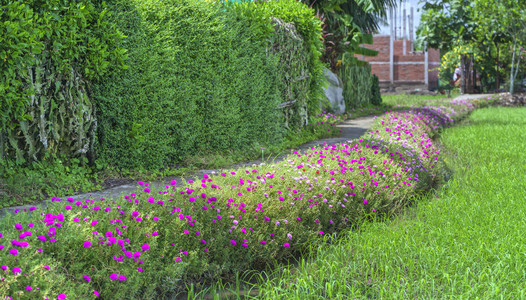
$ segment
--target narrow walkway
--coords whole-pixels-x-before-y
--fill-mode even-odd
[[[376,116],[369,116],[348,120],[336,126],[343,131],[339,138],[332,138],[317,140],[306,143],[287,153],[273,159],[272,162],[278,162],[283,160],[290,153],[297,150],[304,151],[311,148],[325,143],[330,144],[337,144],[361,137],[372,125]],[[122,194],[129,194],[137,190],[137,185],[135,184],[127,184],[118,186],[104,190],[69,196],[61,197],[61,199],[72,198],[76,200],[83,200],[87,199],[98,200],[102,198],[108,199],[112,197],[118,197]],[[8,207],[0,209],[0,219],[7,212],[13,212],[16,210],[28,209],[33,206],[45,207],[52,201],[48,199],[39,204]],[[187,180],[202,178],[204,174],[210,174],[213,172],[220,172],[222,169],[203,169],[183,178]],[[182,177],[167,177],[160,181],[149,182],[153,186],[164,186],[174,179],[181,185],[182,181]],[[227,169],[234,169],[247,166],[258,165],[264,162],[260,159],[242,163],[238,163],[231,166]]]

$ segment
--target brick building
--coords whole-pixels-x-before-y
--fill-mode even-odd
[[[438,49],[429,49],[427,55],[428,55],[427,64],[427,85],[426,82],[426,64],[425,53],[422,51],[412,51],[412,41],[408,40],[393,40],[393,77],[392,81],[394,86],[425,86],[431,89],[438,87],[438,68],[440,64],[440,54]],[[389,86],[391,82],[390,73],[390,35],[378,35],[373,37],[373,45],[361,45],[367,48],[373,49],[379,52],[377,56],[373,57],[365,57],[358,54],[358,58],[370,62],[372,73],[378,75],[381,86]],[[405,44],[405,53],[404,50],[404,42]]]

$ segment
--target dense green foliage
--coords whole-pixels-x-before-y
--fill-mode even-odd
[[[272,25],[274,22],[268,22],[274,18],[276,18],[286,23],[292,23],[299,35],[295,39],[299,38],[303,39],[304,57],[302,58],[296,56],[293,61],[289,58],[289,62],[285,66],[285,79],[287,84],[291,83],[295,85],[300,81],[307,81],[308,87],[308,92],[306,99],[302,99],[303,96],[296,99],[298,102],[293,109],[295,114],[297,109],[303,110],[301,103],[306,101],[307,116],[313,116],[319,113],[319,101],[324,98],[323,88],[326,82],[323,72],[324,65],[320,59],[323,50],[321,22],[315,15],[315,11],[304,4],[295,0],[280,0],[278,1],[246,2],[237,4],[229,5],[229,8],[238,19],[245,20],[249,25],[257,41],[265,41],[269,39],[274,40],[275,30]],[[304,59],[306,59],[308,74],[303,74],[306,72],[296,72],[296,76],[288,77],[292,75],[287,69],[291,70],[301,70],[301,64]],[[299,52],[293,53],[286,47],[280,49],[280,55],[284,54],[287,58],[292,54],[300,54]],[[290,95],[283,100],[289,101]],[[299,115],[306,115],[303,111]],[[306,125],[304,121],[301,125]]]
[[[186,0],[182,1],[114,1],[112,7],[115,24],[127,37],[124,43],[130,58],[130,68],[95,87],[99,112],[98,153],[103,160],[114,165],[128,167],[146,166],[150,168],[157,168],[178,162],[188,153],[200,151],[218,151],[249,146],[257,142],[265,144],[280,141],[283,135],[281,112],[276,109],[281,100],[277,74],[277,59],[267,58],[264,45],[252,43],[245,23],[232,21],[218,4]]]
[[[382,299],[471,299],[524,298],[526,287],[524,281],[523,254],[526,250],[526,238],[523,233],[523,223],[526,213],[526,199],[523,192],[526,187],[526,149],[524,143],[511,142],[525,140],[526,108],[489,108],[474,112],[464,125],[448,129],[442,134],[441,143],[447,148],[446,163],[451,170],[452,178],[435,194],[418,200],[418,206],[410,208],[407,213],[391,220],[366,223],[357,230],[347,233],[345,238],[330,246],[324,244],[315,248],[316,256],[300,261],[298,268],[282,269],[274,273],[270,280],[256,287],[261,298],[312,299],[327,298],[334,299],[363,298]]]
[[[473,68],[480,77],[483,90],[489,90],[498,89],[506,77],[510,83],[522,79],[526,74],[521,58],[526,42],[526,2],[521,0],[504,0],[500,1],[478,0],[471,1],[465,0],[434,0],[426,2],[417,33],[420,45],[425,41],[430,47],[439,48],[453,66],[449,66],[445,71],[446,64],[441,67],[441,75],[454,72],[455,61],[459,62],[460,58],[454,58],[458,54],[473,53],[480,58],[475,61]],[[448,82],[452,77],[442,76],[443,82]],[[513,84],[510,84],[509,90],[513,92]],[[468,64],[461,67],[468,70]]]
[[[38,161],[48,154],[65,154],[71,157],[87,156],[93,149],[94,135],[96,126],[94,109],[94,104],[88,96],[88,83],[100,80],[110,70],[110,65],[117,66],[122,64],[125,50],[119,47],[121,35],[108,20],[109,14],[104,5],[96,5],[89,1],[30,0],[32,1],[10,1],[0,6],[0,71],[2,75],[0,82],[0,157],[16,160],[17,165],[29,161]]]
[[[381,97],[379,87],[378,78],[371,74],[370,66],[361,66],[344,64],[341,68],[340,73],[343,83],[343,95],[345,102],[347,112],[352,109],[370,104],[379,105],[381,102]]]
[[[376,105],[380,105],[382,102],[382,97],[380,92],[379,81],[379,77],[373,74],[371,77],[371,104]]]
[[[117,166],[158,168],[180,162],[189,154],[248,149],[255,144],[266,145],[282,142],[286,128],[300,128],[308,123],[308,118],[318,112],[324,80],[319,59],[321,30],[312,10],[302,4],[292,0],[264,3],[225,4],[189,0],[185,1],[116,1],[112,3],[113,21],[127,37],[123,45],[129,51],[130,67],[95,87],[98,107],[99,130],[98,135],[98,153],[103,161]],[[299,34],[289,31],[285,35],[282,23],[276,26],[277,35],[270,17],[293,23]],[[279,105],[292,103],[291,109],[285,106],[285,122]],[[267,53],[271,46],[273,55]]]

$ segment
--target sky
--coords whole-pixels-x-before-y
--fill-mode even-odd
[[[416,30],[420,21],[420,17],[422,12],[417,9],[423,7],[423,3],[419,4],[420,0],[405,0],[401,5],[402,9],[405,6],[407,14],[409,15],[410,11],[410,7],[414,7],[414,28],[413,37],[416,38]],[[387,20],[387,25],[383,26],[381,26],[380,30],[380,34],[386,34],[386,35],[390,34],[389,20]],[[397,26],[400,33],[402,25],[401,20],[401,13],[397,13]],[[406,30],[408,30],[408,24],[406,20]],[[397,11],[400,12],[400,6]],[[408,37],[409,33],[407,33]],[[397,35],[400,36],[400,34]]]

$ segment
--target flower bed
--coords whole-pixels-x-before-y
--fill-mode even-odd
[[[97,201],[88,199],[81,201],[54,199],[55,203],[46,210],[6,216],[0,223],[0,295],[21,299],[83,299],[101,296],[110,299],[159,298],[182,287],[181,280],[203,276],[210,277],[230,271],[261,267],[274,261],[293,256],[318,237],[337,232],[372,214],[389,213],[401,207],[409,196],[429,186],[436,176],[436,167],[440,153],[431,138],[442,128],[449,126],[484,101],[452,102],[446,107],[430,107],[399,112],[390,112],[377,120],[372,130],[361,139],[338,145],[325,145],[302,153],[296,152],[283,162],[204,176],[199,182],[188,181],[185,188],[175,188],[175,182],[156,192],[141,181],[138,192],[118,199]]]

